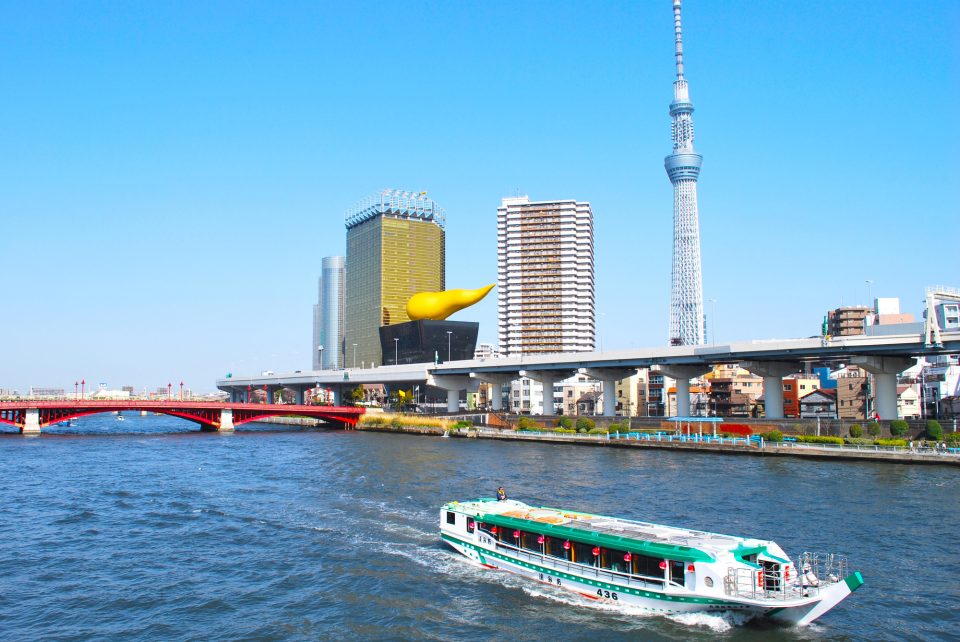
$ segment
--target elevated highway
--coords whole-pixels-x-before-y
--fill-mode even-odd
[[[881,336],[859,335],[827,339],[819,338],[749,341],[719,345],[662,347],[543,355],[525,355],[495,359],[454,361],[440,364],[418,364],[359,369],[311,371],[255,377],[234,377],[217,380],[218,388],[230,394],[232,401],[248,401],[253,390],[260,389],[269,392],[284,388],[293,390],[300,402],[306,389],[325,386],[334,392],[335,404],[339,404],[343,391],[361,384],[410,385],[432,385],[448,390],[448,410],[456,411],[460,391],[475,389],[480,380],[502,385],[523,376],[543,382],[545,387],[577,373],[582,373],[604,382],[605,389],[611,389],[616,381],[632,375],[637,369],[656,366],[667,375],[677,380],[677,408],[689,408],[689,380],[711,371],[713,365],[735,363],[764,378],[767,417],[783,418],[781,377],[802,370],[804,363],[836,360],[858,365],[875,375],[877,409],[882,419],[897,419],[896,392],[896,375],[914,364],[917,357],[960,353],[960,331],[942,332],[939,345],[930,345],[920,333]],[[614,397],[605,394],[604,415],[614,415]],[[493,408],[499,410],[501,399],[494,394]]]

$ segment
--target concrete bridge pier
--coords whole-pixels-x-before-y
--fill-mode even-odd
[[[875,409],[882,420],[893,420],[898,418],[897,397],[897,375],[914,364],[916,360],[902,357],[883,357],[867,356],[851,358],[851,363],[858,365],[874,375],[876,404]]]
[[[471,377],[483,382],[488,383],[492,386],[493,393],[491,399],[491,406],[494,411],[502,411],[502,387],[515,379],[517,375],[512,375],[488,373],[471,373]]]
[[[233,413],[232,409],[222,409],[218,431],[221,432],[234,432],[235,428],[233,420]]]
[[[298,405],[304,405],[304,388],[298,386],[298,387],[294,388],[295,396],[295,403]]]
[[[691,412],[690,399],[690,380],[694,378],[699,377],[711,371],[710,367],[694,365],[667,366],[661,365],[659,370],[670,377],[675,379],[677,392],[676,396],[677,404],[677,416],[690,416]]]
[[[766,418],[777,419],[784,419],[783,398],[783,377],[789,374],[799,372],[802,366],[799,362],[789,362],[779,361],[763,362],[749,361],[741,363],[741,366],[754,374],[763,377],[764,410]]]
[[[579,372],[602,382],[603,390],[603,416],[611,417],[616,415],[616,383],[619,381],[631,376],[637,372],[636,368],[623,369],[609,368],[581,368]]]
[[[461,391],[468,391],[472,387],[476,388],[476,381],[465,375],[432,375],[428,380],[428,384],[447,390],[447,411],[451,413],[455,413],[459,411],[459,395]]]
[[[265,404],[273,404],[274,402],[273,398],[274,388],[265,385],[263,389],[265,393]]]
[[[564,371],[547,370],[543,371],[520,371],[520,376],[526,377],[541,383],[543,388],[543,416],[556,416],[554,394],[554,386],[558,381],[569,378],[575,374],[575,371]]]
[[[20,433],[26,435],[39,435],[41,432],[41,428],[39,418],[39,409],[25,409],[25,421]]]

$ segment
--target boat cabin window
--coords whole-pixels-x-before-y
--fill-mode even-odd
[[[685,563],[682,561],[670,561],[670,567],[671,575],[670,579],[671,583],[677,584],[682,586],[685,585]]]
[[[665,564],[665,560],[644,555],[639,555],[635,554],[633,557],[633,572],[636,574],[656,578],[665,578],[665,568],[661,568],[661,564]]]
[[[446,515],[446,519],[447,523],[452,525],[456,523],[456,515],[455,513],[451,511],[447,511]]]

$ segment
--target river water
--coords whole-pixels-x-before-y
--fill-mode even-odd
[[[172,418],[131,416],[123,423],[108,415],[81,419],[77,427],[52,430],[39,438],[0,435],[0,638],[7,640],[365,639],[492,640],[920,640],[957,638],[960,571],[956,543],[960,528],[955,468],[775,459],[351,432],[286,429],[264,425],[226,435],[195,432],[193,424]],[[775,629],[714,614],[667,618],[596,604],[557,588],[467,564],[438,540],[439,505],[449,500],[491,496],[500,484],[517,500],[775,540],[795,557],[802,549],[846,553],[867,584],[811,628]]]

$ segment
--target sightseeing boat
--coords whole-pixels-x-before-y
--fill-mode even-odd
[[[776,542],[705,532],[567,510],[531,506],[515,500],[478,499],[471,501],[446,503],[440,510],[441,539],[471,560],[486,567],[502,569],[574,591],[588,598],[669,614],[700,612],[733,612],[803,626],[818,619],[864,583],[860,572],[848,572],[845,556],[804,553],[792,561]]]

